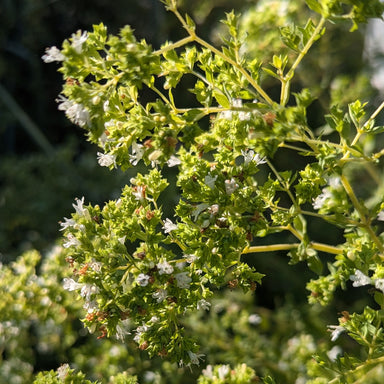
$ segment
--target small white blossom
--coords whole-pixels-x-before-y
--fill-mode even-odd
[[[61,231],[66,229],[70,227],[74,227],[76,225],[76,221],[73,219],[69,219],[65,217],[64,218],[65,222],[61,222],[59,223],[62,228],[59,230]]]
[[[130,328],[130,320],[128,319],[126,319],[119,322],[119,323],[116,327],[116,335],[117,339],[123,341],[125,340],[125,336],[130,334],[129,330]]]
[[[173,155],[172,155],[168,161],[167,160],[167,165],[170,167],[176,166],[181,164],[181,160],[177,157]]]
[[[60,380],[64,381],[66,378],[69,372],[70,366],[67,364],[62,364],[57,370],[57,378]]]
[[[349,277],[352,282],[353,280],[353,284],[351,284],[355,287],[357,287],[364,286],[372,283],[371,279],[359,270],[357,268],[354,275],[352,275]]]
[[[146,371],[144,374],[144,382],[146,382],[150,383],[155,381],[157,377],[158,377],[156,373],[152,371]]]
[[[375,282],[375,288],[382,291],[384,294],[384,279],[382,278],[378,279],[376,279]]]
[[[140,274],[139,274],[136,280],[136,281],[139,285],[143,287],[147,286],[150,278],[150,276],[142,273]]]
[[[183,255],[183,258],[186,258],[184,259],[188,262],[186,263],[191,263],[195,262],[198,258],[196,255],[192,254],[187,254],[189,255]]]
[[[384,221],[384,210],[383,210],[379,212],[377,216],[377,220],[382,221]]]
[[[337,325],[329,325],[328,328],[333,331],[331,331],[331,341],[336,341],[337,339],[340,335],[342,333],[345,331],[344,327]]]
[[[218,375],[220,380],[224,380],[226,376],[227,376],[230,371],[230,369],[229,365],[223,365],[218,368]]]
[[[252,325],[256,325],[260,324],[262,320],[260,316],[261,315],[255,314],[250,314],[248,318],[248,322]]]
[[[342,354],[342,350],[340,346],[336,345],[334,346],[333,346],[331,350],[327,352],[327,355],[331,361],[335,361],[336,360],[338,356]]]
[[[133,193],[134,197],[135,195],[135,200],[137,200],[143,202],[145,199],[145,186],[137,186],[135,191]]]
[[[313,202],[313,208],[317,210],[322,208],[327,200],[332,197],[332,194],[329,189],[325,188],[321,191],[323,192],[315,198]]]
[[[137,144],[135,141],[132,145],[132,154],[129,155],[131,164],[135,166],[138,164],[138,163],[142,158],[145,151],[145,150],[142,144]]]
[[[164,226],[161,228],[163,229],[165,233],[170,233],[172,231],[177,229],[177,224],[175,224],[168,218],[167,217],[164,223]]]
[[[177,274],[175,274],[175,277],[177,282],[177,286],[182,289],[187,289],[192,281],[191,277],[189,276],[187,272],[181,272]]]
[[[70,120],[75,124],[79,125],[80,127],[84,127],[90,123],[90,118],[89,111],[81,104],[72,102],[68,99],[62,95],[59,95],[58,99],[55,101],[59,103],[58,109],[64,111],[69,120]]]
[[[197,302],[197,309],[200,310],[200,309],[203,310],[209,310],[211,305],[211,303],[210,303],[204,299],[202,299]]]
[[[227,194],[229,195],[233,193],[239,186],[234,179],[233,177],[231,180],[225,180],[225,189]]]
[[[78,54],[82,53],[82,51],[83,43],[87,40],[88,36],[87,30],[86,32],[85,30],[82,34],[80,30],[75,34],[72,34],[72,46]]]
[[[103,264],[101,262],[93,261],[89,264],[89,265],[92,270],[96,272],[100,272],[102,268]]]
[[[69,233],[67,236],[67,240],[63,245],[64,248],[68,248],[72,246],[76,246],[74,247],[81,245],[80,239],[79,241],[72,233]]]
[[[157,264],[157,269],[158,267],[159,273],[160,275],[165,274],[172,274],[174,270],[172,266],[168,262],[164,261]]]
[[[96,294],[99,292],[99,288],[96,286],[92,284],[86,283],[88,284],[83,284],[81,290],[80,295],[88,301],[90,301],[91,296]]]
[[[97,302],[94,300],[88,300],[84,303],[83,307],[87,312],[88,313],[94,313],[99,311],[99,308]]]
[[[212,365],[208,365],[205,369],[202,370],[202,374],[206,377],[212,379],[213,379],[213,369]]]
[[[106,100],[103,104],[103,108],[104,112],[108,112],[110,108],[109,105],[110,101],[109,103],[109,100]]]
[[[167,294],[167,290],[161,289],[158,290],[158,291],[152,294],[152,297],[159,303],[166,299],[168,292]]]
[[[74,280],[71,278],[64,278],[63,281],[63,287],[65,290],[72,291],[79,289],[82,287],[82,284],[78,283]]]
[[[209,175],[205,176],[204,182],[209,188],[214,189],[215,185],[215,182],[218,176],[217,175],[213,177],[212,178],[211,174],[207,174]]]
[[[136,334],[134,338],[132,339],[137,343],[141,342],[140,341],[140,338],[142,334],[148,330],[150,328],[146,325],[144,324],[141,326],[137,327],[137,329],[135,331]]]
[[[84,204],[84,197],[82,197],[82,199],[75,198],[76,204],[72,204],[72,205],[75,209],[77,214],[80,216],[82,216],[89,220],[91,220],[91,218],[88,209],[83,206]]]
[[[190,363],[195,365],[199,365],[200,364],[199,359],[202,360],[203,354],[198,354],[194,353],[191,351],[187,351],[188,354],[190,359]]]
[[[218,214],[219,210],[219,206],[218,204],[215,204],[211,205],[208,209],[208,210],[211,214],[215,216],[216,215]]]
[[[247,165],[251,162],[255,162],[257,166],[258,165],[266,163],[266,159],[265,157],[261,157],[258,153],[256,153],[252,150],[241,150],[241,152],[244,158],[244,164]]]
[[[53,46],[49,48],[46,48],[45,53],[42,57],[42,60],[46,63],[50,63],[56,61],[60,62],[65,60],[65,57],[61,52],[56,46]]]
[[[337,189],[341,187],[342,186],[340,177],[338,176],[333,176],[335,177],[330,177],[328,181],[329,186],[335,189]]]
[[[97,152],[97,159],[100,166],[108,167],[112,165],[114,165],[115,168],[116,166],[116,156],[112,154],[106,154],[99,152]]]

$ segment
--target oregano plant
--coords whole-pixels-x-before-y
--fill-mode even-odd
[[[316,44],[327,35],[328,25],[349,22],[351,32],[371,18],[382,16],[384,5],[378,0],[306,0],[308,19],[303,25],[292,24],[280,27],[282,50],[274,52],[271,62],[264,62],[262,57],[254,57],[243,48],[246,35],[239,29],[239,14],[228,12],[223,22],[226,32],[219,47],[201,38],[192,18],[180,11],[176,0],[163,0],[166,9],[176,16],[186,36],[177,42],[166,42],[156,50],[143,40],[138,41],[130,27],[123,27],[118,35],[109,35],[104,24],[94,25],[92,31],[74,33],[60,48],[50,47],[42,58],[46,62],[58,61],[64,80],[62,93],[57,98],[58,106],[72,122],[84,129],[88,140],[98,146],[97,161],[107,168],[138,169],[116,199],[94,206],[83,197],[73,204],[75,212],[61,223],[66,259],[74,274],[64,279],[64,288],[77,294],[83,302],[84,324],[97,338],[116,337],[122,341],[133,339],[140,350],[190,367],[201,364],[205,358],[199,349],[199,340],[187,335],[183,318],[193,311],[208,311],[219,288],[256,292],[265,272],[254,269],[249,262],[255,255],[285,251],[290,264],[305,263],[316,276],[307,283],[309,304],[329,305],[337,288],[347,291],[360,286],[368,286],[375,302],[355,312],[344,310],[338,324],[328,325],[332,342],[343,332],[363,348],[359,356],[340,354],[335,358],[314,350],[307,374],[310,383],[356,383],[378,377],[384,358],[383,313],[384,307],[384,234],[384,198],[381,179],[383,150],[376,139],[384,130],[376,121],[384,106],[384,102],[374,108],[369,101],[357,99],[346,106],[334,104],[327,106],[321,127],[309,124],[309,108],[318,95],[317,87],[291,90],[301,66]],[[244,383],[256,378],[251,368],[240,365],[235,369],[207,366],[199,383]],[[321,242],[307,228],[314,221],[321,221],[328,230],[342,232],[342,241],[330,244]],[[282,152],[302,157],[301,168],[278,168],[274,159]],[[358,196],[358,176],[366,173],[372,182],[367,194]],[[265,83],[279,87],[279,95],[267,93]],[[275,242],[277,232],[287,234],[285,243]],[[275,383],[272,376],[264,376],[263,383]]]

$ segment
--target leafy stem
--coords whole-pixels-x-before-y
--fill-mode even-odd
[[[187,38],[183,39],[176,43],[178,47],[193,41],[208,49],[215,54],[223,59],[230,64],[235,68],[247,79],[249,83],[260,95],[269,105],[273,105],[274,103],[272,99],[268,95],[245,69],[237,62],[229,57],[209,43],[203,39],[196,35],[195,30],[192,26],[188,24],[186,20],[182,17],[175,6],[169,8],[175,15],[179,20],[190,36]]]
[[[285,105],[288,101],[289,97],[290,83],[296,69],[309,50],[320,35],[326,20],[323,16],[319,22],[312,35],[305,45],[301,51],[290,69],[282,79],[282,84],[280,101],[281,105]]]
[[[381,241],[377,236],[373,230],[370,224],[370,219],[365,215],[366,210],[365,206],[361,203],[360,203],[355,194],[348,180],[345,175],[341,175],[341,180],[342,184],[358,214],[359,214],[362,226],[368,233],[382,255],[384,252],[384,247]]]

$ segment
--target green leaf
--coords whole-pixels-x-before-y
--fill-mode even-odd
[[[230,106],[230,102],[223,92],[222,92],[219,90],[215,89],[213,92],[213,97],[215,98],[219,105],[220,105],[225,108],[229,108]]]
[[[324,12],[321,4],[316,0],[305,0],[309,8],[315,12],[320,14],[323,15],[323,11]]]
[[[262,70],[269,75],[275,78],[280,80],[280,76],[278,75],[273,71],[267,68],[262,67]]]

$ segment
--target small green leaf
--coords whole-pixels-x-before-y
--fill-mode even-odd
[[[323,15],[323,9],[320,3],[316,0],[305,0],[309,8],[315,12],[320,14]]]
[[[224,93],[223,93],[219,90],[215,89],[213,92],[213,97],[215,98],[219,105],[220,105],[225,108],[229,108],[230,107],[230,103],[228,99],[225,95]]]

